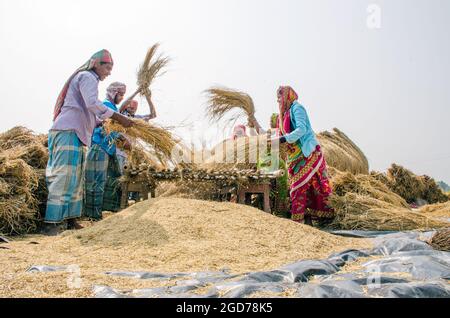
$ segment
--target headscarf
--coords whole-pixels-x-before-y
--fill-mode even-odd
[[[125,94],[126,90],[126,86],[124,83],[118,82],[114,82],[108,86],[106,96],[107,99],[114,104],[115,104],[115,99],[118,93],[120,93]]]
[[[232,139],[235,140],[239,137],[238,134],[239,132],[243,132],[245,136],[246,134],[246,127],[243,125],[239,125],[235,126],[233,130]]]
[[[66,82],[63,87],[57,99],[54,109],[54,113],[53,122],[57,118],[61,111],[66,96],[69,88],[70,83],[75,76],[80,72],[90,70],[94,68],[97,63],[114,63],[110,52],[104,49],[96,53],[83,65],[74,72]]]
[[[283,124],[286,112],[290,111],[290,108],[295,101],[298,100],[298,94],[289,86],[280,86],[280,87],[277,92],[277,95],[281,95],[281,99],[282,109],[280,109],[279,124],[281,128]]]

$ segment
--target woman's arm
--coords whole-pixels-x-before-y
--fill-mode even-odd
[[[284,136],[287,142],[292,144],[296,142],[302,137],[306,134],[307,130],[306,125],[307,114],[304,108],[300,106],[295,106],[293,110],[293,117],[296,128],[290,133]]]
[[[149,105],[150,110],[150,114],[148,116],[148,120],[156,118],[157,116],[155,107],[151,99],[151,94],[145,94],[147,101]]]

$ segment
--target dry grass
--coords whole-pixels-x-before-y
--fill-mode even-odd
[[[164,74],[164,70],[170,62],[170,58],[161,55],[157,56],[156,53],[159,47],[158,42],[151,47],[147,51],[144,61],[140,67],[137,76],[137,82],[138,88],[124,103],[124,104],[135,97],[138,93],[146,97],[149,102],[151,96],[151,92],[150,87],[156,77],[160,76]]]
[[[0,134],[0,233],[11,235],[12,234],[21,234],[30,232],[36,229],[37,223],[40,217],[40,213],[45,207],[45,203],[47,194],[45,180],[45,169],[48,158],[48,152],[45,146],[47,137],[46,135],[36,135],[30,130],[24,127],[18,126]]]
[[[322,132],[316,135],[322,148],[328,165],[341,171],[345,171],[357,174],[369,174],[369,166],[368,161],[364,154],[357,145],[341,131],[336,128],[334,128],[333,132]]]
[[[174,137],[167,129],[145,121],[144,120],[134,119],[134,125],[129,128],[125,128],[119,124],[111,120],[106,121],[104,124],[107,133],[113,131],[125,134],[129,138],[133,139],[133,144],[139,147],[138,142],[141,141],[145,143],[144,145],[147,149],[144,151],[154,154],[162,166],[166,167],[172,160],[172,151],[179,141]]]
[[[355,175],[348,172],[343,172],[334,170],[332,181],[333,190],[336,195],[343,196],[347,193],[353,193],[361,195],[365,195],[391,204],[398,207],[409,208],[409,206],[403,198],[393,192],[385,185],[371,175]]]
[[[371,244],[366,240],[339,237],[287,220],[278,218],[250,207],[227,203],[219,203],[170,198],[172,199],[155,199],[137,204],[96,224],[91,228],[75,232],[69,232],[62,238],[30,237],[8,244],[9,250],[1,250],[0,265],[0,297],[87,297],[92,296],[91,289],[94,284],[108,285],[114,288],[128,289],[148,287],[155,282],[115,278],[101,274],[113,270],[146,271],[169,273],[180,272],[191,272],[229,268],[234,274],[258,270],[270,270],[298,260],[324,258],[330,254],[350,248],[369,248]],[[66,285],[68,273],[39,274],[24,273],[31,265],[65,265],[76,264],[80,266],[83,283],[82,290],[71,290]],[[31,241],[38,241],[39,245],[27,244]]]
[[[424,215],[406,208],[399,207],[366,195],[360,195],[353,193],[348,193],[343,196],[332,195],[330,199],[330,203],[336,211],[336,217],[330,227],[335,229],[354,230],[387,231],[424,230],[448,227],[450,223],[435,220]]]
[[[431,217],[441,217],[450,218],[450,202],[445,202],[447,203],[442,203],[438,204],[428,205],[421,207],[419,211]]]
[[[252,98],[246,93],[223,87],[214,87],[205,91],[208,100],[207,103],[207,114],[211,121],[218,122],[227,114],[233,111],[238,111],[230,118],[230,122],[235,122],[243,116],[254,119],[255,117],[255,107]]]
[[[448,199],[435,181],[435,180],[427,176],[418,176],[409,170],[401,166],[393,164],[387,173],[388,185],[391,189],[393,191],[401,196],[409,203],[413,203],[418,199],[424,199],[430,204],[449,201]]]

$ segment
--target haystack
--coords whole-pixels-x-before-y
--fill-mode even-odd
[[[420,177],[424,185],[424,192],[422,196],[424,200],[431,204],[438,203],[443,203],[449,201],[448,197],[446,196],[442,190],[438,185],[434,179],[428,176],[425,175]]]
[[[39,191],[39,176],[37,172],[28,165],[21,159],[13,159],[11,160],[7,157],[0,157],[0,183],[1,187],[0,194],[0,233],[8,235],[28,233],[36,228],[36,223],[39,218],[39,212],[38,210],[39,202],[35,193]]]
[[[427,176],[418,176],[409,170],[396,164],[392,164],[391,168],[387,172],[388,184],[391,190],[403,197],[408,203],[415,203],[418,199],[422,199],[431,204],[448,201],[448,199],[436,183],[435,180]]]
[[[347,193],[352,193],[365,196],[368,196],[375,199],[383,201],[397,207],[408,208],[410,207],[404,199],[390,190],[387,186],[370,175],[364,175],[360,174],[356,175],[348,172],[343,172],[335,170],[333,174],[332,181],[333,192],[339,196],[343,196]]]
[[[30,166],[37,169],[45,169],[48,159],[48,151],[46,145],[47,135],[36,135],[30,130],[24,127],[18,126],[0,134],[0,148],[3,155],[11,159],[22,159]]]
[[[410,209],[399,207],[389,203],[373,198],[367,195],[361,195],[349,192],[343,196],[333,195],[330,199],[330,203],[336,211],[336,217],[329,226],[330,228],[346,230],[392,231],[424,230],[431,229],[444,228],[450,226],[450,223],[436,220],[429,218],[422,213],[414,212]]]
[[[358,146],[347,136],[343,132],[334,127],[333,132],[322,132],[316,135],[323,150],[328,165],[342,171],[347,171],[356,174],[369,174],[369,166],[367,158]]]
[[[45,205],[47,197],[47,192],[45,180],[45,169],[48,158],[48,152],[45,146],[47,137],[44,135],[36,135],[30,130],[24,127],[16,127],[0,135],[0,233],[9,235],[14,234],[20,234],[32,232],[37,226],[37,222],[45,209]]]
[[[450,219],[450,202],[445,202],[447,203],[442,203],[430,205],[426,205],[420,208],[419,211],[424,214],[431,217],[440,218],[446,218]]]

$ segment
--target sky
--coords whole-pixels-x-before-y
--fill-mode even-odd
[[[136,88],[136,72],[145,55],[147,48],[157,42],[161,43],[161,52],[172,58],[167,73],[157,79],[152,87],[152,94],[158,115],[156,122],[166,126],[177,126],[176,133],[186,141],[212,146],[229,134],[231,128],[211,123],[205,118],[205,96],[201,93],[210,86],[221,85],[247,92],[254,99],[258,121],[267,128],[271,113],[277,112],[276,89],[281,85],[291,85],[300,95],[299,101],[306,107],[315,132],[338,128],[347,134],[367,155],[371,170],[384,171],[394,162],[402,165],[420,175],[426,174],[450,184],[450,86],[450,0],[344,0],[154,0],[150,1],[84,0],[0,0],[0,103],[2,111],[0,132],[21,124],[43,134],[51,128],[53,107],[62,86],[72,72],[97,51],[104,48],[112,53],[115,63],[112,75],[100,84],[100,98],[104,99],[106,86],[115,80],[127,83],[129,93]],[[148,107],[142,99],[139,113],[147,113]]]

